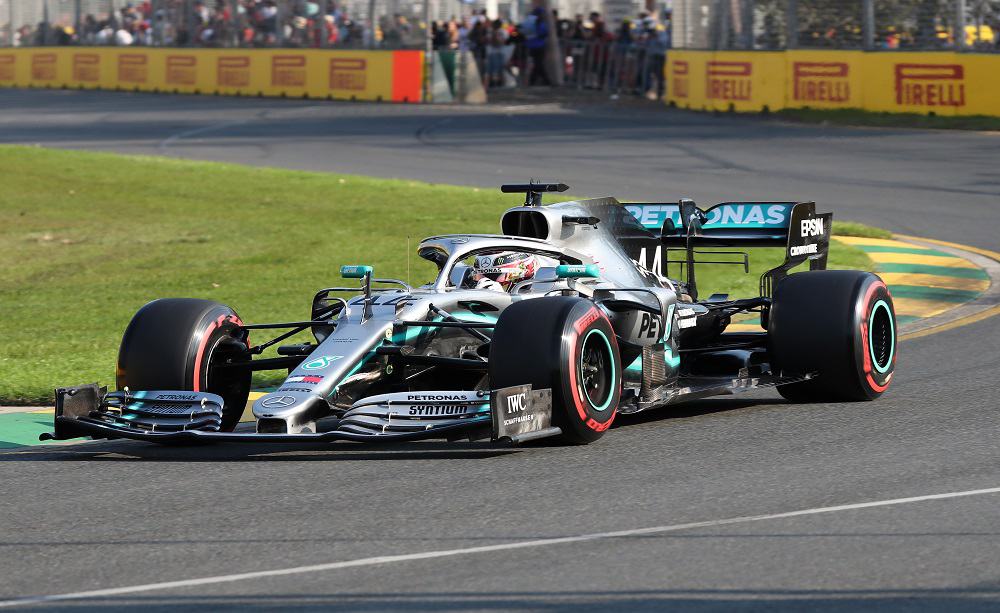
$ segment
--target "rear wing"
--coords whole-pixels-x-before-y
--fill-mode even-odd
[[[811,270],[821,270],[826,268],[832,219],[832,213],[815,213],[815,202],[724,202],[702,211],[690,200],[682,200],[677,203],[631,203],[622,205],[646,231],[648,239],[642,243],[658,243],[657,251],[685,251],[685,260],[671,262],[684,265],[689,292],[696,297],[694,264],[699,263],[695,258],[695,249],[699,247],[785,247],[785,261],[780,265],[764,273],[761,278],[760,291],[762,296],[770,296],[774,285],[793,268],[808,261]],[[665,265],[671,263],[668,256],[661,259]],[[636,236],[632,234],[629,238],[634,245]]]

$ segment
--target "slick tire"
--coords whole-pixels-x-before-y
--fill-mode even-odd
[[[489,361],[489,374],[492,389],[529,384],[535,389],[552,389],[552,424],[561,427],[563,441],[576,444],[590,443],[601,437],[614,421],[621,394],[622,369],[618,345],[609,320],[592,302],[582,298],[557,296],[531,299],[514,302],[501,313],[492,338]]]
[[[208,300],[176,298],[156,300],[145,305],[134,316],[126,329],[120,346],[116,379],[118,390],[127,386],[131,390],[179,390],[215,393],[224,399],[222,431],[231,431],[237,424],[245,408],[251,386],[251,371],[240,369],[210,369],[214,365],[230,360],[239,361],[249,360],[247,334],[239,317],[230,307]]]
[[[874,400],[883,394],[890,384],[896,360],[897,329],[892,298],[882,280],[874,274],[858,271],[838,270],[802,272],[790,275],[777,283],[769,316],[768,340],[773,369],[786,375],[816,372],[819,377],[803,382],[778,386],[779,393],[789,400],[805,402]]]

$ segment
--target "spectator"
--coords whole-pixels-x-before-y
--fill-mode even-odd
[[[538,5],[524,20],[521,25],[521,32],[524,38],[524,44],[532,61],[532,66],[528,81],[529,87],[538,84],[551,85],[545,67],[547,37],[549,33],[545,18],[544,9]]]
[[[481,75],[485,74],[487,49],[491,32],[491,26],[487,20],[474,18],[472,27],[468,34],[469,47],[473,55],[479,74]]]
[[[133,44],[134,40],[133,36],[124,26],[115,31],[113,36],[114,44],[118,46],[129,46]]]
[[[606,28],[605,21],[599,12],[593,11],[589,16],[591,27],[589,39],[592,43],[587,60],[588,71],[584,78],[586,87],[595,88],[603,87],[608,64],[610,43],[614,37]]]
[[[501,20],[497,19],[491,25],[488,38],[487,65],[487,88],[503,87],[504,70],[508,57],[507,50],[510,37]]]
[[[658,24],[652,18],[648,18],[643,21],[643,34],[646,56],[646,69],[644,77],[643,88],[646,97],[651,100],[661,100],[665,92],[664,71],[666,52],[669,45],[669,30],[664,25]]]
[[[447,49],[449,45],[448,29],[446,25],[439,21],[434,21],[432,28],[432,42],[434,50],[440,50]]]
[[[60,46],[64,46],[72,44],[74,41],[74,36],[75,30],[71,27],[63,27],[57,26],[54,31],[56,44]]]
[[[581,41],[587,39],[589,33],[584,21],[582,14],[577,14],[571,28],[570,37],[572,40]]]

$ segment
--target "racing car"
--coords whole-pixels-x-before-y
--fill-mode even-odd
[[[308,321],[247,324],[228,306],[210,300],[173,298],[155,300],[140,308],[126,328],[118,354],[115,392],[94,384],[57,389],[54,428],[44,439],[123,438],[164,443],[338,441],[382,442],[423,439],[489,439],[511,445],[549,436],[576,444],[597,441],[619,415],[663,407],[684,401],[769,387],[795,402],[860,401],[877,399],[891,383],[896,359],[896,325],[892,297],[878,275],[856,270],[826,270],[832,213],[817,214],[814,202],[725,202],[703,210],[692,201],[624,204],[611,197],[542,204],[543,193],[566,191],[565,183],[528,183],[501,186],[502,192],[524,194],[524,204],[508,209],[500,219],[501,234],[436,235],[420,241],[416,254],[436,267],[433,280],[416,288],[399,279],[377,278],[371,265],[346,265],[339,270],[346,284],[320,289],[313,297]],[[695,270],[704,264],[737,264],[749,272],[747,247],[783,248],[783,263],[761,275],[758,295],[739,299],[717,292],[701,298]],[[241,426],[254,371],[287,371],[281,384],[252,403],[253,431]],[[759,316],[760,330],[738,331],[733,318]],[[288,341],[299,333],[311,335],[306,343]],[[261,357],[271,347],[278,355]]]

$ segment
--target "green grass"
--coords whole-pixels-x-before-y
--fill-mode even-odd
[[[773,114],[778,118],[813,124],[826,123],[844,125],[878,127],[892,127],[989,131],[1000,130],[1000,117],[979,115],[971,116],[945,116],[930,114],[875,112],[858,109],[783,109]]]
[[[314,291],[338,282],[340,264],[371,263],[379,275],[408,279],[416,285],[434,278],[434,266],[408,254],[422,237],[438,233],[498,231],[499,214],[519,199],[494,190],[168,159],[0,146],[0,163],[5,177],[0,200],[0,404],[50,403],[54,386],[97,382],[113,384],[117,347],[126,324],[140,305],[159,297],[200,297],[233,305],[245,321],[297,320],[308,317]],[[700,271],[702,292],[719,291],[749,295],[756,293],[759,272],[779,262],[781,250],[754,259],[750,276],[737,267],[707,267]],[[868,268],[871,262],[858,250],[835,243],[831,255],[832,267]]]
[[[842,236],[855,237],[870,238],[891,239],[893,235],[890,231],[883,229],[865,225],[857,222],[847,221],[839,221],[835,219],[833,222],[833,234]]]
[[[727,293],[734,297],[746,297],[759,295],[759,281],[762,273],[781,264],[784,257],[784,248],[756,248],[747,250],[750,261],[750,272],[745,274],[742,265],[712,265],[696,266],[697,284],[700,299],[706,298],[712,293]],[[874,271],[872,261],[860,250],[834,240],[831,245],[827,269],[852,269]],[[681,278],[681,272],[678,267],[672,267],[668,275],[672,278]],[[707,255],[699,255],[695,259],[720,259]],[[743,264],[740,257],[727,256],[727,259],[734,259]],[[795,270],[808,270],[805,266]]]

